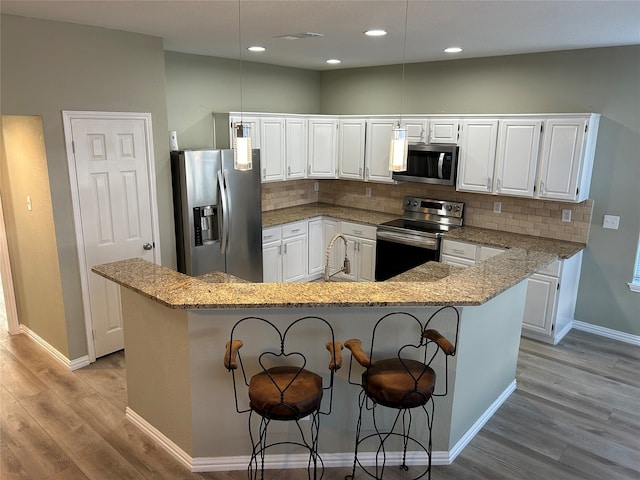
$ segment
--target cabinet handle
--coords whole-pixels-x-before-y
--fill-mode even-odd
[[[500,192],[501,190],[501,179],[498,179],[497,182],[497,191]]]
[[[295,233],[300,231],[300,228],[295,229],[291,230],[291,233]]]
[[[362,167],[359,167],[359,176],[362,177],[363,171],[362,172]]]
[[[274,237],[274,235],[265,235],[264,238],[266,240],[270,239]]]
[[[287,169],[287,173],[290,177],[291,173],[291,168],[289,165]]]
[[[263,171],[263,179],[266,179],[266,168],[264,168]]]
[[[543,181],[541,181],[540,184],[540,193],[543,194],[545,193],[545,185]]]
[[[457,254],[462,255],[464,255],[464,251],[462,250],[453,248],[452,251]]]
[[[287,246],[285,243],[284,248],[284,253],[286,256],[287,252]]]
[[[363,232],[359,230],[355,230],[352,232],[356,235],[358,235],[362,236],[363,234]]]
[[[278,254],[279,256],[282,255],[282,247],[280,244],[278,247]]]
[[[491,177],[487,177],[487,190],[491,190],[492,179]]]

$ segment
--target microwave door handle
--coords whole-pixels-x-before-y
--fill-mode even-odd
[[[442,152],[439,154],[438,167],[438,178],[441,179],[443,178],[443,163],[445,154],[446,153]]]

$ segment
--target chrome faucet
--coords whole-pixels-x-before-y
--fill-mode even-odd
[[[329,243],[326,252],[325,260],[324,277],[324,281],[328,282],[331,276],[335,275],[341,272],[348,274],[350,273],[350,261],[347,255],[347,246],[348,242],[346,237],[340,233],[336,233],[333,237]],[[338,238],[340,238],[343,240],[345,247],[345,256],[342,268],[334,273],[329,275],[330,254],[333,247]]]

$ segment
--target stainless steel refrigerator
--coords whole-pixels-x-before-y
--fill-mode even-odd
[[[261,194],[259,150],[253,150],[253,169],[249,171],[238,171],[233,168],[233,150],[185,150],[171,152],[171,160],[178,271],[194,277],[216,271],[228,273],[253,282],[262,282],[262,237]]]

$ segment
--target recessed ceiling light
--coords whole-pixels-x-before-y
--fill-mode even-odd
[[[381,29],[371,29],[364,32],[366,36],[377,37],[384,36],[388,33],[385,30]]]
[[[341,62],[341,60],[337,59],[330,59],[326,60],[326,63],[331,64],[340,64]]]
[[[462,48],[458,47],[451,47],[444,49],[444,52],[447,53],[460,53],[462,50]]]
[[[266,48],[262,46],[257,46],[257,45],[255,46],[251,46],[246,50],[253,52],[262,52],[266,51]]]

